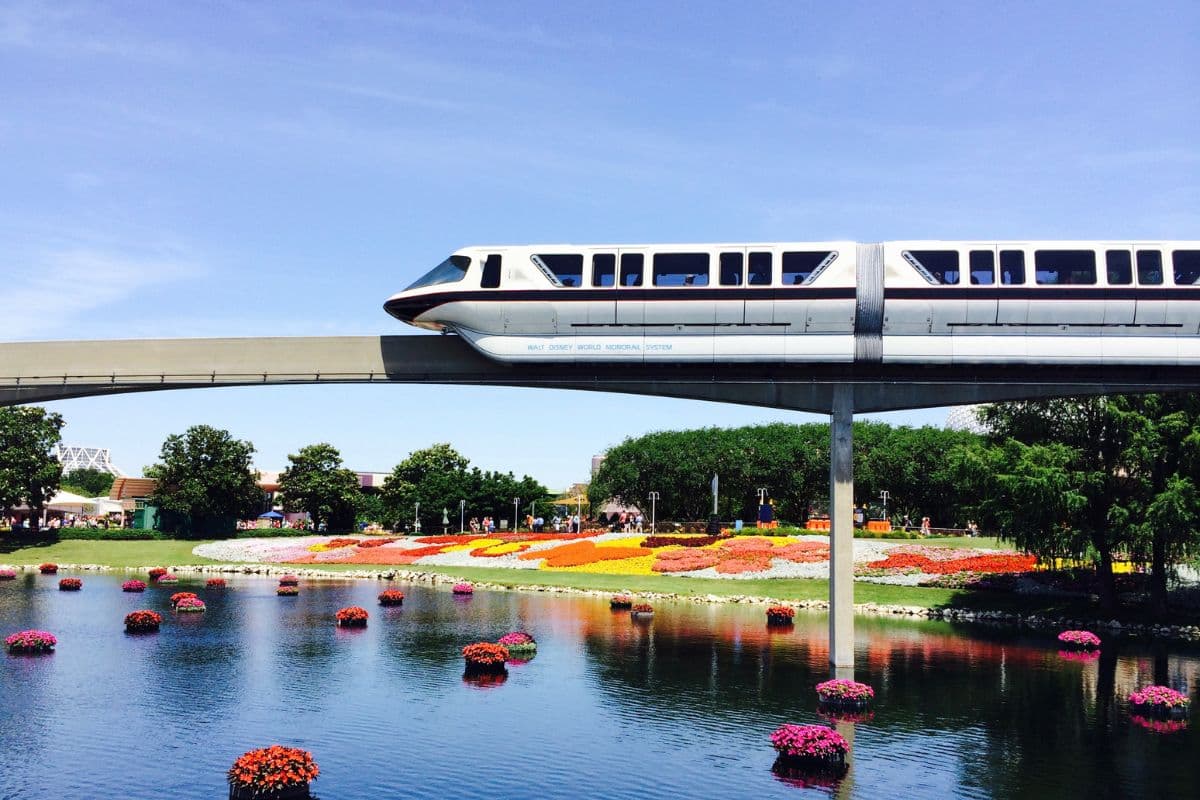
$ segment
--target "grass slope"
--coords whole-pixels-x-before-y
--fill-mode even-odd
[[[0,563],[19,565],[39,564],[43,562],[93,564],[119,568],[170,565],[193,565],[219,563],[192,555],[192,549],[203,541],[195,540],[99,541],[89,540],[68,540],[22,547],[8,539],[0,548]]]

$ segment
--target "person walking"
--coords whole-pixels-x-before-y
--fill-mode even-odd
[[[923,536],[931,536],[931,521],[929,516],[923,516],[921,521],[920,532]]]

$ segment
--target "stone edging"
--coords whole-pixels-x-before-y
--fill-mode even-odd
[[[895,616],[1029,628],[1040,630],[1058,630],[1074,628],[1092,628],[1130,636],[1200,641],[1200,626],[1123,623],[1117,620],[1086,620],[1038,615],[1028,616],[1008,612],[863,603],[854,605],[856,615]],[[272,564],[213,564],[209,565],[162,565],[175,574],[235,574],[269,576],[286,574],[308,579],[325,580],[365,579],[451,586],[470,579],[440,573],[391,569],[328,571],[316,569],[292,569]],[[638,591],[628,593],[654,600],[715,604],[730,603],[751,603],[765,605],[786,605],[800,609],[828,612],[829,604],[826,600],[791,600],[743,595],[682,595],[674,593]],[[562,586],[514,586],[471,580],[473,586],[489,590],[610,597],[614,592]],[[103,565],[59,563],[59,571],[124,572],[145,572],[151,567],[112,567]],[[8,567],[21,572],[37,572],[37,565],[17,565]]]

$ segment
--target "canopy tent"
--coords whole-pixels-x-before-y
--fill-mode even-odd
[[[258,516],[258,519],[281,520],[285,517],[280,513],[272,510]]]
[[[95,514],[104,515],[115,513],[122,513],[124,510],[123,504],[119,501],[103,497],[90,498],[90,502],[95,505]]]
[[[97,513],[94,500],[69,492],[59,490],[44,507],[50,510],[90,515]]]

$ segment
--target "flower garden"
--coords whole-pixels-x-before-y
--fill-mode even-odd
[[[220,561],[308,565],[343,564],[414,566],[466,566],[623,575],[667,575],[710,578],[825,578],[829,568],[829,539],[818,536],[742,536],[593,534],[499,533],[411,537],[299,537],[292,539],[240,539],[203,544],[193,549],[196,555]],[[877,540],[855,540],[855,572],[858,580],[907,585],[964,586],[985,576],[1019,576],[1037,569],[1035,557],[1006,551],[942,547]]]

